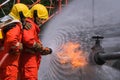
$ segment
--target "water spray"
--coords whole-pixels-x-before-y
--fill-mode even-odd
[[[101,39],[105,38],[101,36],[93,36],[92,39],[95,39],[95,44],[92,48],[92,54],[89,55],[93,57],[89,57],[93,59],[91,59],[92,61],[92,62],[96,63],[94,64],[103,65],[105,63],[106,63],[107,60],[113,60],[120,59],[120,52],[110,53],[108,53],[104,52],[104,50],[101,45],[100,43],[100,39]]]

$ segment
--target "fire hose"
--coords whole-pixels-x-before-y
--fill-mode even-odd
[[[5,60],[9,55],[9,53],[8,53],[4,54],[4,55],[0,61],[0,68],[1,66]]]
[[[0,67],[1,67],[3,63],[10,54],[8,53],[7,53],[3,55],[0,61]],[[52,49],[50,48],[49,47],[49,52],[47,51],[48,52],[44,51],[41,55],[47,55],[52,53]]]

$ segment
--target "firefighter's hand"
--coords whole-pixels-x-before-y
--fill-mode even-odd
[[[24,22],[24,27],[23,25],[24,29],[28,30],[31,29],[32,26],[31,25],[29,22]]]
[[[14,55],[21,53],[19,52],[23,50],[23,46],[22,43],[17,43],[17,46],[12,46],[10,49],[9,53],[12,54],[16,54]]]
[[[10,49],[9,54],[16,55],[20,53],[20,51],[18,50]]]
[[[47,55],[52,53],[52,49],[47,47],[45,48],[44,48],[42,53],[40,54],[43,55]]]
[[[38,43],[36,43],[33,47],[36,52],[42,52],[43,51],[43,47],[42,44]]]

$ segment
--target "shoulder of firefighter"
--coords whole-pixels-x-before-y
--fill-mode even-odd
[[[6,15],[8,16],[5,16],[1,18],[0,19],[0,28],[3,28],[11,24],[20,23],[22,23],[18,20],[16,20],[11,17],[12,16]]]
[[[26,18],[22,24],[23,24],[23,29],[29,30],[29,28],[30,30],[32,26],[29,21],[31,20],[28,18],[27,19]]]
[[[18,20],[14,20],[11,16],[7,15],[8,16],[5,16],[1,18],[0,19],[0,30],[1,28],[0,33],[0,38],[3,38],[2,32],[2,30],[4,34],[5,33],[9,30],[13,28],[16,24],[16,23],[20,23],[20,24],[22,23]],[[21,27],[22,29],[22,26]]]

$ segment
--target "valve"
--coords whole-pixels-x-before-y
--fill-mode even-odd
[[[90,49],[92,49],[92,53],[90,54],[90,58],[89,56],[91,62],[94,63],[98,65],[104,65],[102,64],[106,63],[107,60],[113,60],[120,59],[120,52],[106,53],[105,54],[104,50],[101,45],[100,40],[101,39],[105,38],[101,36],[93,36],[92,39],[95,39],[95,45]]]

